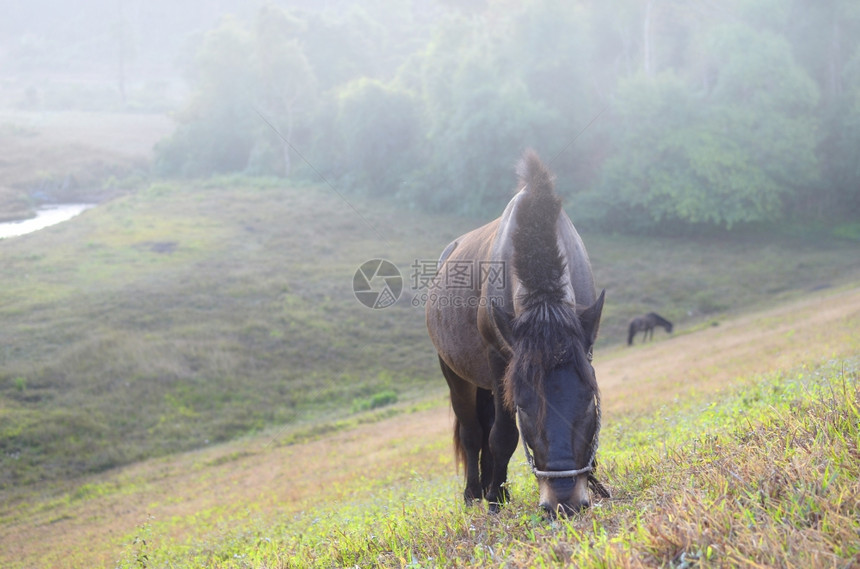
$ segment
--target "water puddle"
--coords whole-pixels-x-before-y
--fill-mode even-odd
[[[0,223],[0,239],[19,236],[34,232],[49,226],[57,224],[72,218],[78,215],[88,209],[94,207],[95,204],[55,204],[41,207],[37,211],[35,217],[23,220]]]

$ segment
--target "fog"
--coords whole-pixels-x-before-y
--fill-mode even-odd
[[[0,567],[399,566],[543,565],[730,564],[856,563],[856,452],[856,398],[860,257],[860,7],[858,0],[76,0],[0,0],[0,516]],[[511,502],[498,517],[483,507],[460,509],[463,486],[454,472],[448,392],[426,324],[424,302],[437,302],[437,258],[448,242],[498,216],[516,188],[515,163],[530,147],[556,176],[555,189],[586,244],[597,289],[607,292],[593,359],[604,407],[600,478],[619,498],[568,521],[541,522],[534,480],[522,458],[511,464]],[[628,347],[631,319],[654,312],[674,325]],[[514,269],[497,286],[516,284],[517,307],[563,312],[532,298]],[[467,259],[465,278],[441,286],[466,290],[495,276]]]
[[[847,0],[825,2],[758,0],[719,2],[687,0],[542,1],[396,2],[392,0],[292,2],[90,0],[75,2],[7,2],[0,26],[0,108],[25,112],[74,111],[171,115],[177,129],[162,138],[150,162],[155,176],[198,177],[224,172],[302,179],[327,178],[345,192],[390,199],[412,208],[482,215],[497,210],[510,193],[512,165],[524,148],[531,147],[552,160],[569,207],[578,209],[583,224],[637,230],[735,226],[792,219],[854,221],[860,213],[858,156],[860,149],[860,7]]]

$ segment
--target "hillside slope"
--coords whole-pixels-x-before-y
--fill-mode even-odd
[[[0,489],[79,476],[153,457],[198,448],[279,425],[295,427],[346,415],[381,402],[410,401],[436,391],[443,382],[425,330],[421,308],[413,306],[414,266],[433,265],[441,249],[452,239],[484,221],[421,215],[366,198],[344,198],[328,186],[289,187],[281,181],[238,178],[156,184],[88,211],[68,223],[0,244]],[[625,342],[627,319],[653,309],[674,321],[681,331],[748,308],[783,301],[813,289],[837,285],[860,273],[860,250],[855,243],[827,237],[744,235],[714,239],[642,238],[585,234],[598,287],[608,289],[599,345],[610,346]],[[352,277],[361,264],[372,258],[387,258],[400,269],[405,290],[399,301],[390,308],[372,311],[355,300]]]
[[[182,557],[186,539],[200,555],[215,555],[249,532],[266,532],[269,524],[280,523],[305,510],[311,517],[318,508],[335,508],[340,501],[352,502],[410,484],[422,485],[452,504],[459,504],[460,480],[454,472],[450,441],[451,416],[442,386],[424,407],[400,405],[391,418],[364,415],[368,423],[355,425],[301,444],[283,444],[292,439],[287,431],[273,430],[254,437],[171,458],[158,459],[43,490],[6,492],[0,514],[0,562],[5,568],[48,564],[58,567],[110,565],[124,549],[127,562],[133,564],[135,555],[152,554],[152,563],[166,555]],[[855,357],[860,351],[860,288],[856,287],[816,294],[766,311],[755,312],[645,347],[607,349],[596,354],[596,366],[605,408],[605,431],[602,449],[611,456],[639,436],[628,430],[631,417],[654,416],[655,421],[671,420],[664,409],[677,401],[706,403],[713,399],[707,394],[739,387],[753,389],[763,375],[786,373],[801,366],[810,369],[822,362]],[[515,490],[514,500],[528,512],[536,508],[530,481],[523,466],[515,458],[513,470],[528,490]],[[606,482],[611,486],[616,483],[608,472]]]

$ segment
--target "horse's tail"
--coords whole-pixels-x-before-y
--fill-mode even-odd
[[[635,325],[633,321],[631,321],[629,325],[628,336],[627,344],[632,346],[633,342],[633,341],[636,331]]]
[[[465,472],[467,461],[467,455],[460,436],[460,421],[455,416],[453,430],[453,443],[455,455],[455,462],[456,468],[458,472],[462,464]]]

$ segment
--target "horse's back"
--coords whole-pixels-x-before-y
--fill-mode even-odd
[[[491,335],[487,305],[492,298],[496,311],[505,313],[507,318],[512,318],[516,312],[518,282],[513,269],[513,252],[512,236],[516,228],[517,209],[523,196],[522,190],[512,198],[502,215],[493,221],[458,238],[445,249],[441,258],[435,286],[428,299],[426,313],[428,331],[440,357],[459,376],[485,389],[493,389],[494,381],[488,357],[498,341],[488,340],[484,335]],[[567,283],[572,294],[570,300],[581,306],[590,306],[597,298],[590,262],[583,241],[563,208],[559,213],[555,223],[556,236],[567,270]]]
[[[562,210],[557,221],[557,230],[565,257],[566,263],[571,284],[574,291],[576,304],[582,306],[589,306],[594,303],[597,297],[590,260],[583,242],[578,232],[567,214]]]
[[[486,389],[492,389],[493,380],[488,361],[488,349],[478,328],[478,310],[481,304],[482,290],[482,262],[490,261],[492,244],[498,228],[499,218],[458,238],[455,246],[446,248],[449,256],[441,258],[434,288],[429,293],[425,309],[426,321],[429,333],[440,357],[458,376]]]

